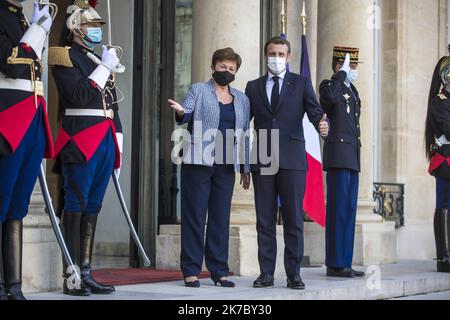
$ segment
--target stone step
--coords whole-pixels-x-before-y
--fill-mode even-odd
[[[431,261],[402,261],[396,265],[374,266],[366,268],[368,275],[363,279],[349,279],[327,278],[325,274],[325,268],[314,268],[302,270],[302,276],[307,286],[307,291],[294,291],[286,288],[285,276],[277,273],[275,288],[265,289],[253,289],[252,285],[254,278],[248,277],[234,277],[237,287],[233,289],[214,287],[209,279],[201,280],[202,287],[198,289],[191,289],[184,287],[182,281],[144,285],[125,286],[119,287],[113,296],[93,296],[87,299],[108,300],[255,300],[381,300],[416,296],[439,292],[450,291],[450,274],[435,273],[435,263]],[[77,298],[64,296],[60,293],[44,293],[27,296],[33,300],[72,300]]]

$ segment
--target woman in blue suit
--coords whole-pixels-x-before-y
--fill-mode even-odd
[[[230,86],[242,62],[241,57],[229,47],[215,52],[212,61],[212,78],[209,82],[195,84],[191,86],[182,105],[170,99],[169,104],[175,111],[178,125],[188,124],[188,132],[184,139],[181,185],[182,220],[181,229],[181,268],[185,278],[185,286],[195,288],[201,287],[198,277],[202,269],[203,257],[210,272],[214,284],[224,287],[235,287],[234,283],[228,280],[229,271],[228,264],[228,247],[231,204],[235,182],[236,173],[241,173],[241,184],[247,190],[250,184],[249,147],[249,137],[247,133],[249,128],[250,108],[249,100],[244,93]],[[205,225],[206,227],[206,240],[205,244]]]

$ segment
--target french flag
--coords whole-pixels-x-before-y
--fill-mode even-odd
[[[325,228],[326,222],[325,197],[323,183],[323,174],[322,158],[320,144],[320,138],[315,128],[311,123],[306,115],[303,121],[304,132],[305,136],[308,165],[309,169],[307,173],[307,181],[303,207],[305,212],[308,214],[311,219],[321,226]],[[306,36],[302,35],[302,42],[301,65],[301,76],[311,78],[308,50]]]

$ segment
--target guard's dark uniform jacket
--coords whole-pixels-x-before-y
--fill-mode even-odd
[[[69,50],[70,60],[74,66],[55,66],[52,70],[64,110],[71,109],[88,109],[107,110],[111,109],[115,112],[113,119],[105,117],[91,116],[64,116],[60,132],[57,139],[55,147],[56,156],[59,156],[63,163],[79,164],[88,162],[94,155],[106,134],[111,129],[113,133],[116,145],[116,160],[114,166],[116,169],[120,167],[120,153],[118,143],[116,137],[116,132],[122,133],[122,127],[118,111],[117,98],[115,89],[108,90],[104,93],[89,77],[98,66],[87,56],[88,50],[78,44],[74,43]],[[106,88],[114,86],[111,80],[106,84]]]
[[[42,108],[47,143],[46,144],[45,158],[52,158],[54,154],[52,138],[48,121],[41,76],[43,69],[44,68],[31,47],[24,43],[19,43],[28,28],[28,24],[24,16],[21,8],[13,5],[5,1],[0,1],[0,156],[11,155],[17,150],[30,126],[39,108]],[[17,89],[16,79],[21,80],[35,81],[36,88],[35,92],[21,90]]]
[[[441,94],[434,97],[432,101],[432,106],[430,109],[430,115],[428,120],[431,124],[433,128],[433,132],[437,133],[435,138],[439,138],[444,135],[449,142],[450,140],[450,94],[444,89]],[[431,160],[429,170],[430,174],[436,177],[447,179],[450,179],[450,145],[445,144],[436,150]]]
[[[345,83],[347,75],[345,71],[340,71],[329,80],[323,81],[320,86],[320,99],[322,107],[330,120],[330,130],[328,138],[325,140],[323,166],[325,171],[332,169],[349,169],[357,172],[361,172],[361,139],[360,121],[361,103],[357,89],[352,84],[350,89]]]

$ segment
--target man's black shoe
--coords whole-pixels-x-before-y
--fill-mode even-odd
[[[273,287],[274,285],[274,276],[272,275],[266,275],[262,274],[256,279],[253,285],[254,288],[262,288]]]
[[[365,273],[361,271],[359,271],[352,269],[353,274],[355,278],[361,278],[365,277]]]
[[[332,268],[328,267],[327,270],[327,276],[329,277],[348,278],[352,278],[356,277],[356,276],[354,272],[355,271],[350,268]]]
[[[301,275],[297,275],[293,277],[288,277],[287,282],[287,287],[294,290],[305,290],[305,285],[300,276]]]

